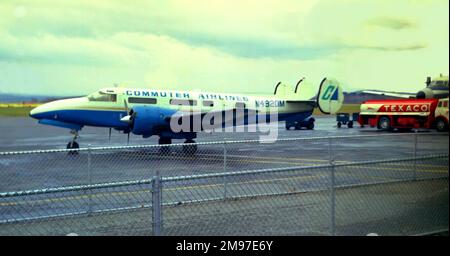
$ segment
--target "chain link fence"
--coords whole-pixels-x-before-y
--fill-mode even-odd
[[[76,151],[58,150],[0,153],[0,235],[64,235],[70,233],[85,235],[363,235],[376,232],[382,235],[412,235],[448,229],[448,135],[424,134],[377,135],[377,136],[326,137],[303,139],[289,138],[266,144],[259,141],[232,141],[212,143],[197,143],[195,147],[176,144],[167,146],[154,145],[80,149]]]

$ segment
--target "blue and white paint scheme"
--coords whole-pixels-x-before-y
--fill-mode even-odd
[[[299,100],[298,86],[304,79],[300,80],[295,89],[285,84],[278,83],[273,95],[263,95],[259,96],[235,94],[188,91],[159,90],[131,88],[105,88],[84,97],[59,100],[42,105],[30,111],[30,116],[40,121],[38,123],[70,129],[75,134],[74,138],[66,147],[71,148],[79,148],[75,140],[79,131],[85,126],[105,127],[122,131],[127,134],[131,133],[145,137],[159,136],[159,144],[170,144],[173,139],[185,139],[187,143],[193,143],[197,133],[203,129],[197,130],[174,132],[171,128],[170,123],[175,116],[193,118],[197,116],[203,117],[210,114],[217,114],[222,117],[233,113],[231,125],[245,125],[257,122],[260,117],[269,117],[272,113],[277,113],[278,120],[305,126],[312,129],[315,120],[310,116],[317,105],[323,113],[332,114],[338,111],[343,101],[343,91],[336,80],[326,78],[322,80],[316,99],[307,100]],[[243,124],[236,123],[238,112],[243,114]],[[224,119],[219,123],[214,124],[220,126],[229,125]],[[250,113],[256,114],[256,120],[252,119]]]

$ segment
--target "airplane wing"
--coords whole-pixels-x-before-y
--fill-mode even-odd
[[[311,108],[317,107],[317,101],[315,100],[290,100],[286,101],[286,103],[291,106],[293,106],[299,108],[302,106],[313,107]]]
[[[362,93],[372,94],[379,95],[395,97],[404,98],[415,98],[416,94],[412,93],[401,93],[393,92],[379,91],[367,90],[363,90]]]
[[[316,100],[289,100],[285,102],[289,103],[293,103],[306,104],[315,104],[316,102]]]

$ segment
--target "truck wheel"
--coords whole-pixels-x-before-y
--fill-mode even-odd
[[[308,131],[309,130],[313,130],[315,125],[314,126],[314,122],[309,122],[307,126]]]
[[[442,119],[438,119],[436,123],[436,127],[437,131],[442,132],[444,132],[448,130],[448,124]]]
[[[348,124],[348,128],[353,128],[353,121],[349,121]]]
[[[341,128],[342,124],[341,122],[338,122],[337,125],[338,128]]]
[[[386,131],[391,130],[391,124],[390,124],[391,122],[389,117],[381,117],[378,124],[379,129]]]

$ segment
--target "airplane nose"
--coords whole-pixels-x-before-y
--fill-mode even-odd
[[[38,111],[37,110],[38,107],[34,108],[29,112],[30,117],[37,119],[36,116]]]
[[[46,111],[44,110],[46,110],[44,106],[45,104],[32,109],[29,114],[31,118],[39,119],[43,118],[43,114],[44,115]]]

